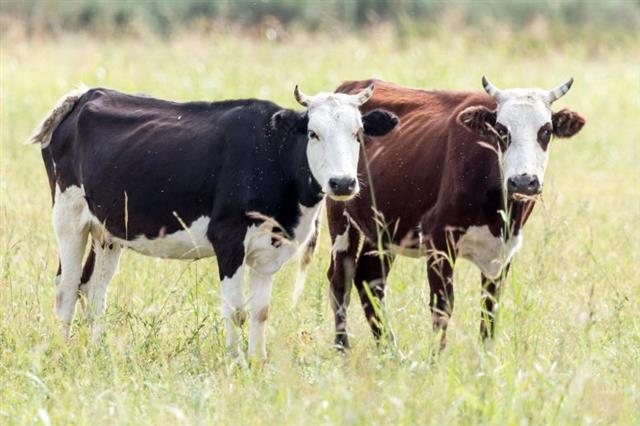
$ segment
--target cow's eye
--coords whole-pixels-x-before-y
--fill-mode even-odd
[[[309,129],[308,134],[309,139],[311,139],[318,140],[319,138],[317,134],[314,131],[310,130]]]
[[[498,133],[500,137],[500,141],[503,148],[507,146],[509,146],[508,145],[510,141],[510,135],[508,130],[505,126],[500,123],[496,123],[495,128]]]
[[[542,127],[541,127],[538,133],[538,140],[544,150],[547,146],[550,140],[552,134],[552,130],[550,125],[548,124]]]
[[[508,136],[508,129],[503,125],[499,123],[496,123],[495,128],[496,130],[502,138],[503,137]]]

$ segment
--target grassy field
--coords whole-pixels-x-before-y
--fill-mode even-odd
[[[2,39],[2,78],[0,128],[2,141],[0,229],[0,424],[266,424],[555,424],[640,424],[640,140],[640,57],[637,36],[603,45],[590,41],[552,45],[543,39],[482,38],[453,32],[425,40],[398,41],[383,32],[359,36],[315,37],[301,35],[279,44],[235,35],[176,36],[169,40],[120,38],[100,40],[74,34],[54,40]],[[263,97],[294,107],[293,88],[297,82],[308,93],[335,88],[342,80],[374,76],[413,86],[479,91],[483,73],[499,86],[555,86],[573,75],[577,83],[554,108],[569,107],[584,114],[589,122],[577,138],[553,141],[544,197],[527,227],[524,249],[517,256],[504,294],[497,339],[487,351],[478,342],[480,277],[477,269],[462,259],[456,271],[456,304],[446,351],[434,359],[429,355],[438,342],[432,338],[425,265],[418,260],[401,259],[390,277],[388,316],[397,335],[401,356],[377,351],[355,296],[350,311],[353,350],[344,358],[331,349],[333,324],[325,276],[330,254],[326,227],[299,306],[290,307],[295,270],[291,264],[277,276],[268,331],[269,360],[260,370],[233,369],[224,355],[218,276],[214,259],[195,262],[163,261],[127,252],[111,285],[107,312],[109,331],[104,346],[92,347],[87,325],[78,319],[70,343],[63,342],[53,313],[54,283],[57,257],[50,219],[50,194],[38,147],[21,144],[56,99],[80,82],[177,100]]]

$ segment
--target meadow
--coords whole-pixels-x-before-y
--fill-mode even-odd
[[[177,34],[166,40],[155,36],[98,38],[80,34],[64,34],[54,38],[3,37],[1,50],[0,309],[0,423],[8,425],[215,424],[479,424],[516,425],[615,424],[640,425],[640,140],[640,54],[637,34],[609,41],[525,37],[445,31],[423,38],[400,39],[384,30],[359,34],[299,35],[281,41],[233,33]],[[235,369],[225,355],[221,318],[219,281],[214,258],[194,262],[157,260],[127,251],[110,288],[107,312],[108,332],[103,346],[93,347],[88,326],[78,315],[70,343],[63,340],[53,310],[57,256],[50,216],[50,193],[38,147],[21,144],[57,99],[80,82],[177,100],[261,97],[296,108],[292,92],[296,83],[307,93],[334,89],[342,80],[378,77],[413,87],[481,91],[480,76],[487,75],[498,87],[531,86],[551,88],[574,76],[575,86],[553,108],[570,107],[587,117],[587,126],[573,139],[552,141],[543,202],[537,206],[525,232],[525,246],[516,258],[504,292],[495,342],[485,349],[478,340],[480,272],[463,259],[456,270],[456,306],[449,330],[447,351],[431,356],[439,341],[432,336],[425,265],[420,260],[400,259],[390,276],[387,316],[397,337],[397,351],[377,350],[354,293],[349,314],[353,348],[346,357],[333,350],[333,318],[328,301],[326,274],[330,253],[326,224],[298,306],[290,304],[296,267],[292,263],[277,275],[268,330],[269,359],[261,368]]]

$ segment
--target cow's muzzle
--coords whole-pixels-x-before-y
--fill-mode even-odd
[[[350,199],[357,194],[358,190],[357,179],[350,177],[340,177],[336,178],[330,178],[328,183],[329,189],[328,194],[331,198],[342,201]]]
[[[533,196],[539,194],[541,191],[541,187],[540,182],[537,176],[528,174],[520,174],[520,175],[509,177],[507,180],[507,190],[510,197],[519,196]]]

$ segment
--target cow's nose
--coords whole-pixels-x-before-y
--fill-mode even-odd
[[[529,196],[538,194],[540,191],[540,183],[538,177],[534,175],[526,174],[519,175],[510,177],[507,181],[507,188],[510,195],[525,195]]]
[[[340,196],[346,196],[352,194],[356,186],[356,179],[349,177],[341,177],[337,178],[329,178],[329,186],[332,194]]]

